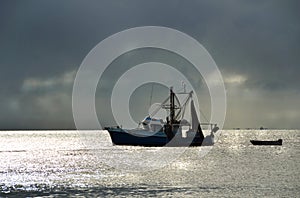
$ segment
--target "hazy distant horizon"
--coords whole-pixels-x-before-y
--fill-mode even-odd
[[[49,129],[45,128],[39,129],[17,129],[12,128],[10,129],[1,129],[0,132],[3,131],[101,131],[105,129],[85,129],[67,128],[63,129],[57,128]],[[288,130],[286,131],[295,130],[300,130],[300,129],[296,128],[290,128],[286,129],[280,128],[266,128],[262,129],[258,128],[241,128],[235,127],[237,128],[224,128],[222,129],[223,131],[236,130],[253,131],[253,130],[258,131],[269,131],[273,130],[275,131]]]

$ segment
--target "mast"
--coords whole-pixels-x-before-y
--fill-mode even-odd
[[[170,104],[167,106],[165,106],[166,109],[170,109],[170,114],[167,118],[167,122],[164,126],[164,131],[169,141],[170,140],[176,135],[173,132],[173,125],[175,122],[175,103],[174,99],[175,95],[171,86],[170,91]]]
[[[171,125],[175,123],[175,117],[174,119],[175,115],[175,103],[174,99],[175,95],[173,91],[173,89],[171,86],[170,91],[170,123]]]

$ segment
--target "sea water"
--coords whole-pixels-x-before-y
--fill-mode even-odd
[[[136,197],[144,196],[149,197],[242,197],[300,197],[300,130],[222,130],[218,140],[215,146],[206,148],[202,147],[180,148],[161,148],[122,146],[113,146],[107,131],[0,131],[0,197],[18,197],[33,196],[46,197],[69,196],[97,196],[101,197],[105,196]],[[283,139],[283,146],[252,146],[249,139],[274,140]]]

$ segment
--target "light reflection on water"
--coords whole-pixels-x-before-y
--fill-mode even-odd
[[[105,161],[122,161],[126,163],[131,163],[127,157],[142,153],[155,153],[160,149],[156,148],[111,146],[108,134],[102,131],[88,131],[90,137],[99,140],[103,143],[96,151],[86,148],[81,136],[75,131],[0,131],[0,196],[58,196],[62,195],[115,196],[169,196],[212,197],[237,196],[244,197],[269,196],[280,197],[285,196],[292,197],[299,194],[300,184],[299,164],[300,160],[299,150],[300,146],[300,131],[293,130],[287,131],[283,130],[269,131],[242,130],[236,131],[228,130],[222,132],[220,139],[207,156],[200,158],[199,148],[189,148],[178,158],[172,163],[156,170],[145,172],[131,172],[121,171],[122,167],[117,169],[108,165]],[[280,139],[284,139],[283,146],[254,146],[250,144],[249,139]],[[149,161],[147,165],[159,163]],[[165,148],[172,152],[173,148]]]

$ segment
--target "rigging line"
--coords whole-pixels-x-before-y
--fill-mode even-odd
[[[200,114],[201,114],[204,118],[206,122],[209,122],[205,115],[204,114],[199,107]]]
[[[163,104],[164,106],[166,102],[167,103],[170,97],[170,96],[166,98],[159,106],[160,107],[158,107],[150,114],[150,118],[151,117],[155,116],[158,111],[163,107]]]
[[[182,107],[183,108],[182,115],[181,119],[183,119],[185,113],[186,107],[188,102],[190,101],[191,97],[187,97],[187,98]]]
[[[153,90],[154,84],[152,83],[150,97],[149,105],[149,109],[150,109],[152,102]]]

